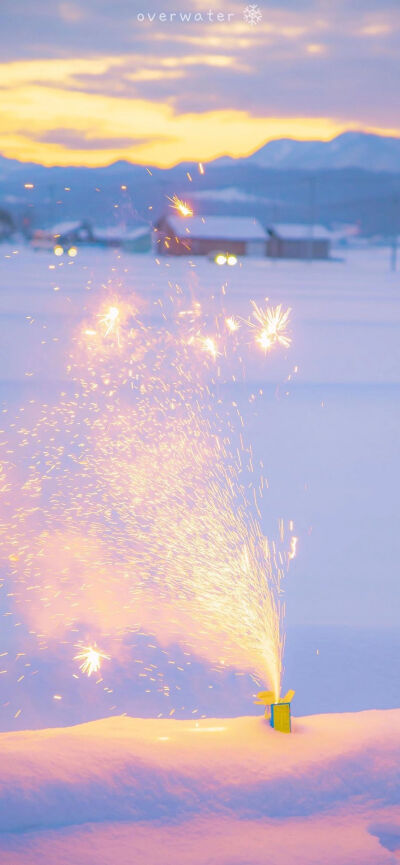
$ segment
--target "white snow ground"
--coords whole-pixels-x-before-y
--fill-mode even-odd
[[[146,720],[119,717],[65,729],[3,734],[0,739],[0,860],[3,865],[115,865],[261,865],[288,862],[299,865],[393,865],[400,858],[400,711],[370,712],[357,714],[316,716],[294,719],[292,735],[279,734],[261,718],[211,719],[200,721]]]

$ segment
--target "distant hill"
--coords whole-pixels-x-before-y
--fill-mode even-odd
[[[229,156],[224,156],[209,162],[207,167],[218,168],[249,165],[264,168],[271,168],[315,171],[323,169],[327,170],[349,168],[357,168],[375,172],[400,172],[400,138],[381,136],[364,132],[348,131],[328,141],[313,140],[307,141],[285,138],[270,141],[247,157],[237,159]],[[138,175],[144,172],[144,166],[122,160],[102,168],[70,167],[55,166],[49,170],[40,164],[26,163],[0,155],[0,179],[4,179],[10,174],[32,173],[41,175],[45,172],[56,176],[89,172],[92,176],[136,171]],[[179,169],[192,170],[194,164],[186,162],[165,170],[150,167],[154,172],[166,175],[173,173]]]
[[[330,141],[302,141],[287,138],[271,141],[251,155],[240,161],[267,168],[317,170],[321,169],[360,168],[371,171],[400,172],[400,138],[387,137],[361,132],[349,132],[341,134]],[[238,161],[227,157],[223,157],[211,164],[225,166]]]
[[[400,139],[349,131],[328,142],[285,139],[270,142],[246,158],[223,157],[206,164],[204,175],[199,174],[197,163],[183,163],[165,170],[121,161],[100,168],[74,167],[45,167],[39,164],[24,163],[0,156],[0,207],[9,211],[17,227],[27,231],[66,220],[87,219],[98,225],[125,225],[133,227],[156,220],[169,206],[168,199],[175,193],[192,203],[198,215],[254,216],[264,225],[271,222],[308,222],[312,219],[329,227],[342,223],[357,223],[362,234],[391,237],[400,231]]]

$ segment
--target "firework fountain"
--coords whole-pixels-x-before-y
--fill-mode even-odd
[[[234,445],[235,432],[231,418],[224,416],[212,385],[219,357],[228,353],[230,340],[251,337],[257,350],[290,345],[287,329],[289,311],[254,306],[248,321],[223,313],[210,320],[203,320],[199,302],[187,303],[179,286],[166,302],[159,303],[161,325],[147,325],[137,303],[112,295],[97,309],[93,309],[77,330],[68,363],[69,387],[62,391],[57,404],[25,407],[12,423],[18,444],[11,450],[7,431],[3,434],[1,536],[12,591],[11,604],[27,622],[31,633],[45,646],[57,640],[71,645],[71,655],[89,677],[121,652],[124,632],[138,627],[156,635],[161,644],[179,643],[215,665],[246,670],[271,688],[273,704],[280,700],[283,644],[280,585],[287,558],[262,535],[257,516],[256,481],[244,485],[241,475],[252,459],[244,445]]]

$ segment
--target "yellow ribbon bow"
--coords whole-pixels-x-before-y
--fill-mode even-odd
[[[265,716],[267,719],[270,715],[270,706],[273,704],[288,703],[290,704],[295,694],[295,690],[289,690],[286,695],[280,698],[276,699],[273,691],[262,691],[257,694],[257,700],[253,702],[257,705],[263,705],[266,707],[265,712]]]

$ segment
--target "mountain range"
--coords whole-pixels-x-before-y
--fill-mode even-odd
[[[388,137],[362,132],[349,131],[341,134],[329,141],[314,140],[310,141],[303,141],[287,138],[270,141],[251,155],[239,161],[267,168],[314,170],[344,168],[359,168],[372,171],[400,172],[400,138]],[[228,157],[223,157],[211,164],[227,165],[238,161]]]
[[[382,136],[370,133],[355,131],[347,131],[328,141],[314,140],[306,141],[288,138],[272,140],[248,156],[241,158],[223,156],[208,163],[209,168],[250,165],[266,168],[305,170],[337,169],[342,168],[358,168],[370,171],[400,172],[400,138]],[[29,169],[46,171],[43,165],[21,162],[0,155],[0,179],[4,179],[8,174]],[[94,174],[112,170],[121,166],[134,167],[135,163],[121,160],[111,165],[93,169],[81,168]],[[70,172],[75,169],[68,167],[63,168],[55,166],[52,170]],[[174,171],[178,166],[163,171]]]
[[[339,223],[357,223],[364,234],[392,236],[400,230],[400,139],[359,132],[346,132],[329,141],[302,141],[287,139],[271,141],[245,158],[221,157],[206,164],[204,175],[200,174],[196,163],[181,163],[169,169],[151,168],[150,173],[145,166],[123,161],[96,168],[65,166],[46,167],[36,163],[26,163],[0,156],[0,206],[10,213],[17,227],[40,227],[68,219],[89,219],[101,226],[123,223],[129,225],[153,221],[169,207],[168,199],[175,194],[190,202],[198,215],[246,215],[256,217],[263,222],[301,222],[318,221],[330,226]]]

